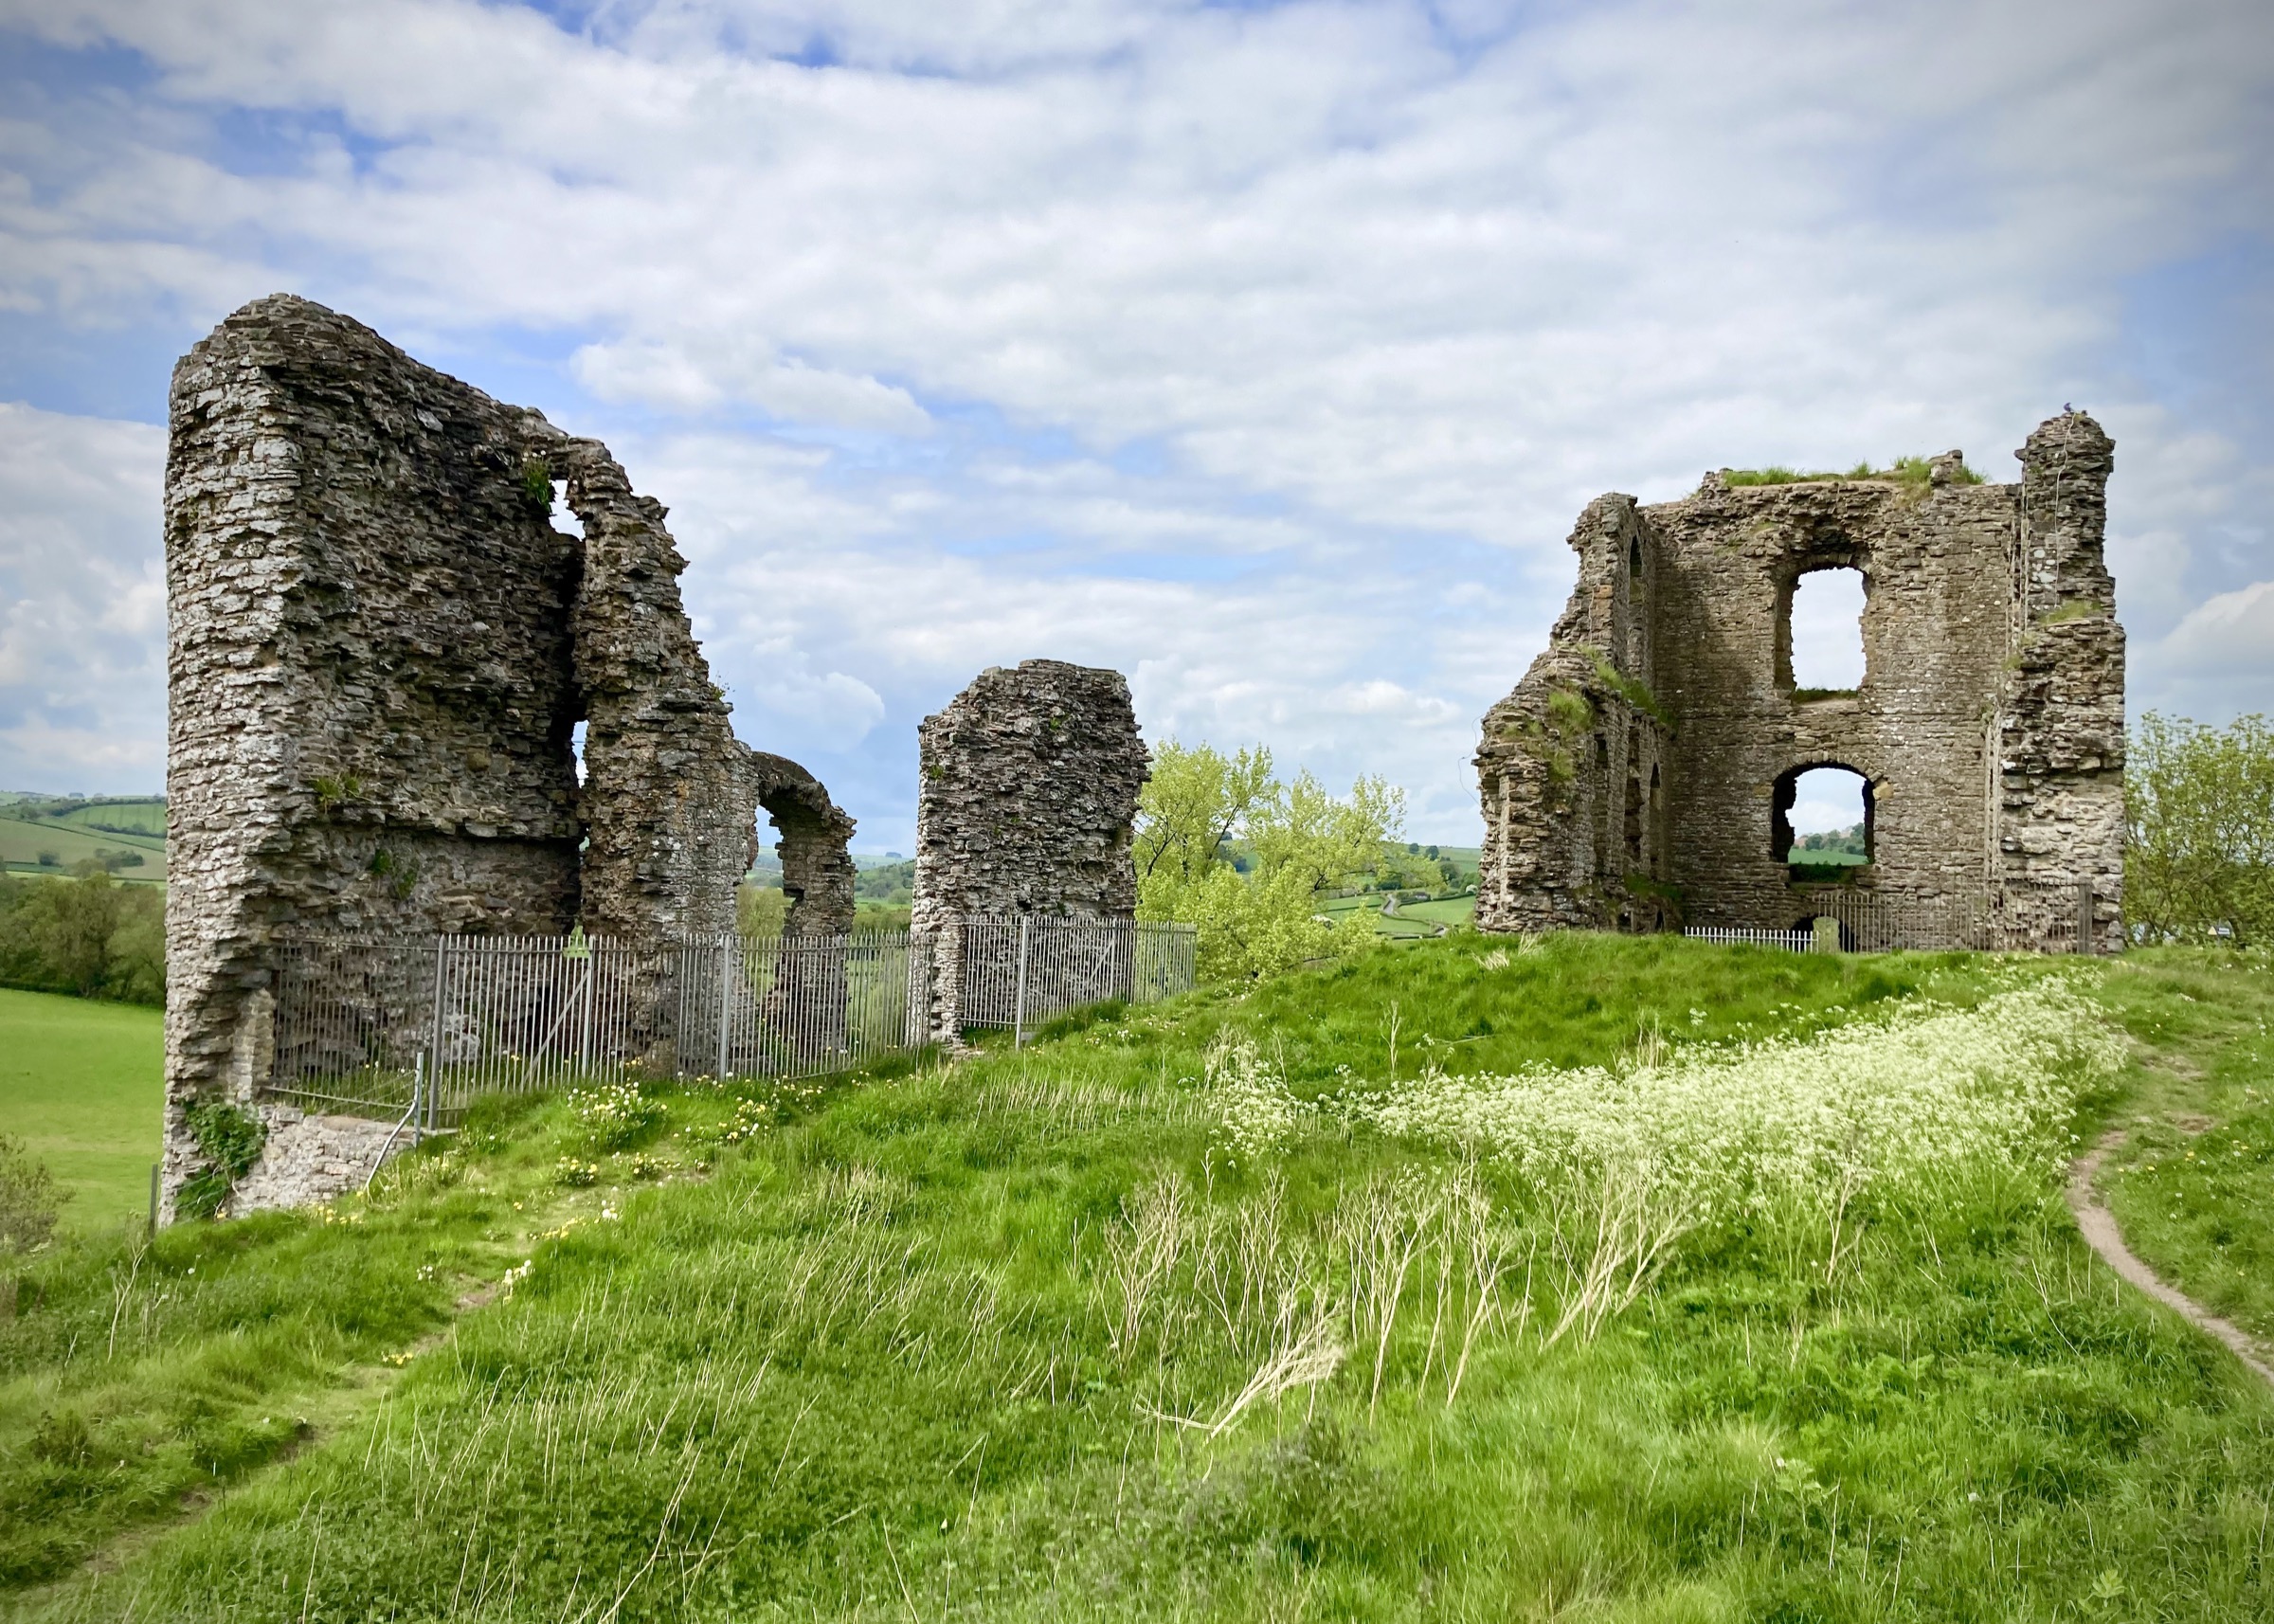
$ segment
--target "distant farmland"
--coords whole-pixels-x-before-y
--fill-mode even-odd
[[[159,798],[81,801],[16,795],[0,800],[0,867],[10,873],[67,873],[86,859],[105,860],[124,882],[162,883],[166,877],[165,803]],[[140,863],[119,861],[137,856]]]

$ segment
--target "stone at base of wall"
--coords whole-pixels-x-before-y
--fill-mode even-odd
[[[393,1134],[395,1123],[341,1115],[310,1115],[289,1106],[265,1107],[268,1134],[262,1156],[232,1194],[226,1208],[230,1217],[319,1203],[362,1189],[383,1159],[407,1148],[414,1141],[410,1128]]]

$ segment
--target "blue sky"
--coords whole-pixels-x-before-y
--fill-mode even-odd
[[[2274,707],[2274,13],[2259,4],[1556,5],[758,4],[0,0],[0,785],[98,792],[153,789],[163,777],[164,602],[156,517],[171,360],[238,303],[285,288],[357,316],[427,361],[611,444],[638,483],[672,507],[689,606],[749,742],[803,759],[862,821],[861,847],[909,849],[915,724],[987,664],[1052,655],[1128,672],[1148,736],[1270,745],[1335,784],[1376,771],[1409,788],[1415,838],[1471,841],[1475,719],[1521,676],[1569,588],[1571,520],[1601,490],[1669,498],[1718,465],[1839,465],[1960,445],[1994,478],[2032,425],[2069,401],[2094,411],[2119,442],[2110,549],[2133,653],[2131,703],[2213,719]]]

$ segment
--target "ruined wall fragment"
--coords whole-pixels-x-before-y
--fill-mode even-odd
[[[855,919],[857,869],[848,850],[856,821],[834,804],[820,781],[798,764],[777,755],[756,752],[753,757],[757,798],[777,831],[784,892],[789,907],[783,930],[786,936],[839,936],[851,931]]]
[[[1690,497],[1648,507],[1613,496],[1592,504],[1573,536],[1580,582],[1545,651],[1514,693],[1488,714],[1477,761],[1487,833],[1477,920],[1488,930],[1566,925],[1646,929],[1675,922],[1785,930],[1819,911],[1823,890],[1796,882],[1785,861],[1794,776],[1813,767],[1846,767],[1865,779],[1872,860],[1845,882],[1845,890],[1959,914],[1978,902],[2034,945],[2066,947],[2078,939],[2078,880],[2089,880],[2101,945],[2114,946],[2121,897],[2122,642],[2100,545],[2111,445],[2090,419],[2072,412],[2041,426],[2025,449],[2022,485],[1968,484],[1958,453],[1936,459],[1928,482],[1849,478],[1736,489],[1710,474]],[[1820,695],[1795,689],[1789,641],[1793,589],[1804,573],[1846,566],[1863,574],[1865,677],[1852,693]]]
[[[1148,754],[1139,734],[1127,681],[1117,672],[1041,659],[984,672],[949,705],[921,723],[917,842],[912,927],[946,941],[934,1000],[933,1030],[950,1041],[962,1026],[960,920],[1037,914],[1128,921],[1134,917],[1136,883],[1130,847],[1139,793],[1148,775]]]
[[[1579,558],[1579,583],[1543,652],[1513,693],[1488,712],[1477,759],[1486,823],[1476,916],[1479,929],[1500,930],[1600,926],[1654,930],[1674,922],[1672,893],[1666,882],[1665,722],[1652,686],[1654,650],[1650,632],[1656,550],[1645,545],[1647,528],[1631,496],[1601,496],[1583,513],[1569,540]]]
[[[417,362],[361,324],[303,299],[276,295],[237,311],[180,361],[173,377],[165,517],[169,598],[169,974],[165,1206],[199,1164],[182,1111],[191,1098],[218,1095],[274,1115],[258,1098],[273,1066],[277,948],[312,935],[603,932],[647,936],[731,929],[734,887],[752,856],[761,768],[731,730],[679,603],[677,556],[658,504],[636,495],[605,449]],[[554,526],[554,481],[565,483],[580,535]],[[587,718],[587,782],[579,787],[571,734]],[[327,1131],[315,1161],[328,1167],[350,1138]]]
[[[677,578],[687,567],[663,524],[666,509],[636,492],[604,445],[554,433],[532,446],[549,477],[565,482],[568,507],[583,527],[582,571],[572,615],[574,666],[587,722],[582,804],[588,845],[583,858],[581,920],[587,933],[619,937],[716,933],[733,929],[735,887],[755,858],[759,775],[750,751],[734,738],[723,693],[714,683],[681,605]]]

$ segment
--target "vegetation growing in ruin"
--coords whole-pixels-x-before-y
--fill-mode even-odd
[[[2223,958],[2174,949],[2109,970],[2046,961],[1777,954],[1644,937],[1434,943],[1155,1008],[1062,1020],[1027,1052],[808,1090],[654,1090],[639,1142],[598,1150],[568,1100],[485,1110],[463,1138],[399,1164],[370,1198],[38,1260],[21,1320],[0,1331],[0,1557],[18,1584],[169,1508],[186,1489],[234,1487],[197,1522],[34,1605],[52,1617],[2260,1617],[2274,1599],[2262,1533],[2274,1510],[2274,1404],[2221,1351],[2111,1281],[2084,1253],[2054,1191],[2070,1133],[2096,1131],[2113,1015],[2137,1035],[2167,1024]],[[2274,1005],[2263,969],[2222,989],[2262,1021]],[[2198,1059],[2234,1034],[2174,1024],[2162,1037]],[[599,1170],[590,1189],[555,1182],[564,1153]],[[456,1298],[496,1293],[442,1335]]]
[[[1875,467],[1867,459],[1847,471],[1802,471],[1779,464],[1756,469],[1722,470],[1723,482],[1733,488],[1852,479],[1882,480],[1922,491],[1931,484],[1932,461],[1923,456],[1898,457],[1886,468]],[[1982,477],[1962,464],[1957,471],[1955,482],[1965,486],[1984,483]]]
[[[1627,703],[1650,717],[1670,735],[1675,731],[1674,720],[1647,684],[1637,678],[1619,672],[1600,651],[1591,650],[1597,677],[1606,689],[1615,694]]]
[[[1150,777],[1141,795],[1132,846],[1140,920],[1191,923],[1198,928],[1199,968],[1205,980],[1238,980],[1278,973],[1304,962],[1355,952],[1371,944],[1374,932],[1366,916],[1353,913],[1337,922],[1322,916],[1318,899],[1348,875],[1372,870],[1402,830],[1404,793],[1378,778],[1360,778],[1347,797],[1335,798],[1307,771],[1285,783],[1275,776],[1269,749],[1259,746],[1226,755],[1205,745],[1187,748],[1171,739],[1153,749]],[[1244,863],[1234,861],[1234,844],[1243,847]]]
[[[2246,715],[2220,729],[2149,712],[2130,731],[2126,766],[2125,917],[2135,937],[2149,941],[2230,941],[2238,945],[2265,942],[2274,930],[2274,730],[2262,715]]]

